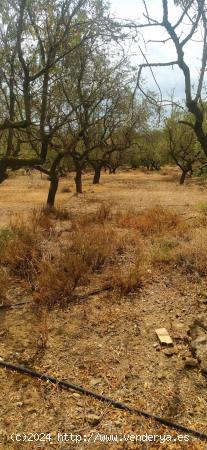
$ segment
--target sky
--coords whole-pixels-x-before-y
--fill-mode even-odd
[[[139,66],[140,63],[145,62],[139,49],[139,45],[147,56],[148,62],[163,62],[176,60],[176,53],[173,44],[169,42],[165,43],[148,43],[146,47],[143,41],[156,40],[164,40],[167,36],[161,27],[150,27],[143,31],[144,40],[140,37],[139,42],[131,47],[132,59],[133,65]],[[184,97],[184,79],[182,73],[178,67],[174,67],[153,69],[164,98],[169,98],[174,93],[174,100],[182,100]],[[118,18],[125,19],[136,19],[141,23],[146,23],[146,19],[143,17],[144,9],[142,0],[110,0],[111,10],[112,14]],[[191,68],[192,78],[192,84],[196,86],[200,65],[201,45],[199,42],[192,42],[185,47],[185,55],[186,61]],[[150,17],[160,20],[162,16],[162,0],[146,0],[147,7]],[[181,10],[174,6],[173,0],[169,0],[169,19],[174,25],[180,16]],[[149,70],[145,69],[143,73],[145,81],[145,86],[154,91],[158,91]],[[185,23],[179,31],[180,33],[187,34],[189,30],[189,24],[185,19]]]

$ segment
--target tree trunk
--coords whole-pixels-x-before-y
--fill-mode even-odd
[[[180,185],[183,185],[184,184],[187,173],[187,172],[183,170],[180,178]]]
[[[99,184],[100,180],[101,172],[101,167],[99,167],[101,166],[97,167],[96,166],[93,180],[93,184]]]
[[[0,164],[0,183],[1,183],[6,179],[8,178],[7,169],[7,165],[3,162],[5,161],[1,161]]]
[[[50,207],[54,207],[56,193],[58,188],[59,181],[58,178],[54,177],[56,178],[51,178],[50,182],[50,186],[47,201],[47,205]]]
[[[81,193],[82,195],[82,170],[83,169],[79,168],[77,169],[76,170],[75,182],[76,186],[76,193]]]

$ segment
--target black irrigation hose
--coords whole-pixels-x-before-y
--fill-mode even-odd
[[[87,299],[88,297],[96,295],[101,293],[113,289],[109,286],[107,286],[105,287],[100,289],[96,289],[90,292],[84,294],[78,295],[74,295],[72,298],[72,299],[77,300]],[[30,305],[34,303],[33,301],[24,301],[22,302],[10,304],[1,304],[0,307],[0,311],[6,309],[6,310],[10,309],[14,309],[25,305]]]
[[[0,366],[15,371],[28,375],[32,377],[47,381],[49,381],[54,384],[58,386],[73,390],[92,397],[97,399],[100,401],[105,402],[119,409],[128,411],[132,413],[152,419],[168,427],[176,429],[192,435],[202,440],[207,440],[207,434],[200,431],[195,430],[174,422],[168,419],[160,417],[145,411],[140,410],[137,408],[132,407],[120,402],[103,395],[99,394],[87,389],[82,387],[65,381],[59,380],[49,375],[43,374],[31,369],[18,365],[6,362],[0,359]]]

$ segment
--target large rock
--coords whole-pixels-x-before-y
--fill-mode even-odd
[[[199,361],[200,363],[201,369],[207,376],[207,316],[206,314],[202,314],[197,317],[194,321],[190,327],[190,333],[192,338],[191,345],[193,352]]]

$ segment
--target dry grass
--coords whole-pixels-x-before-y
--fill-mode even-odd
[[[1,245],[0,256],[0,264],[7,267],[12,275],[21,278],[28,280],[32,280],[35,275],[37,269],[38,261],[41,259],[42,255],[40,243],[40,239],[38,234],[33,232],[27,228],[23,226],[16,226],[11,229],[11,234],[7,239],[5,244]]]
[[[165,266],[170,266],[177,270],[187,274],[196,275],[202,277],[207,276],[207,230],[203,227],[197,227],[188,228],[187,233],[182,237],[165,235],[154,241],[150,249],[152,263],[154,266],[154,271],[159,266],[163,271]]]
[[[131,233],[126,233],[122,238],[122,246],[119,252],[119,256],[116,263],[113,268],[110,268],[106,274],[107,284],[113,289],[117,290],[122,295],[126,295],[132,292],[139,290],[145,283],[148,277],[150,270],[151,265],[150,254],[143,240],[138,236]]]
[[[82,259],[92,271],[98,270],[107,263],[114,261],[117,253],[121,252],[122,246],[121,240],[117,237],[114,229],[110,225],[106,226],[101,226],[96,224],[83,229],[80,229],[75,233],[71,249],[74,254],[80,255]]]
[[[67,209],[63,207],[60,206],[56,207],[46,206],[41,209],[43,215],[48,218],[59,220],[69,220],[71,219],[71,215]]]
[[[95,212],[87,213],[83,214],[79,216],[75,224],[76,228],[82,228],[95,224],[104,224],[110,222],[112,219],[112,205],[109,201],[109,203],[102,202]]]
[[[191,237],[189,240],[181,242],[181,243],[174,256],[174,260],[177,266],[182,268],[185,272],[190,273],[196,273],[201,276],[207,276],[207,230],[204,228],[199,228],[191,231]]]
[[[126,213],[120,213],[116,214],[115,219],[118,226],[121,227],[130,229],[131,228],[139,231],[145,237],[154,235],[160,235],[166,232],[171,232],[177,229],[181,224],[181,218],[177,213],[163,208],[159,207],[150,209],[152,208],[146,210],[139,214],[129,211]]]
[[[143,269],[143,261],[141,258],[136,260],[134,264],[132,264],[127,269],[126,267],[115,271],[114,270],[112,282],[113,280],[113,287],[119,291],[121,295],[126,295],[130,293],[134,292],[141,288],[143,285],[143,283],[146,278],[146,273]]]
[[[34,297],[38,306],[47,307],[51,308],[55,305],[64,306],[73,299],[73,294],[76,288],[84,284],[90,285],[90,280],[93,280],[93,274],[97,274],[101,282],[113,289],[118,289],[119,292],[124,295],[141,287],[146,276],[146,272],[149,262],[146,255],[143,250],[143,245],[137,238],[133,240],[131,236],[119,236],[110,224],[101,225],[95,224],[79,229],[71,235],[71,243],[63,252],[60,257],[49,262],[42,261],[38,268],[38,275]]]
[[[5,301],[7,297],[7,293],[9,284],[9,280],[7,272],[4,268],[0,267],[0,302],[2,305]]]
[[[114,231],[109,227],[102,227],[95,225],[83,229],[73,233],[70,245],[64,249],[60,257],[55,258],[51,261],[41,261],[38,267],[38,273],[35,291],[34,298],[38,306],[46,306],[50,308],[56,305],[63,306],[71,301],[73,292],[78,286],[87,280],[89,283],[88,277],[93,273],[103,271],[107,264],[113,263],[120,247],[120,243],[116,241]]]
[[[169,237],[160,237],[159,239],[154,242],[152,247],[151,254],[151,258],[153,263],[156,264],[169,264],[173,262],[174,262],[175,253],[177,248],[178,245],[179,247],[179,241]]]
[[[34,295],[34,299],[36,303],[36,306],[43,308],[51,308],[58,305],[60,306],[64,306],[71,301],[71,296],[81,279],[85,278],[87,270],[88,269],[79,255],[64,255],[63,258],[59,259],[54,263],[44,261],[39,265],[38,272],[38,277],[36,283],[36,289]]]

